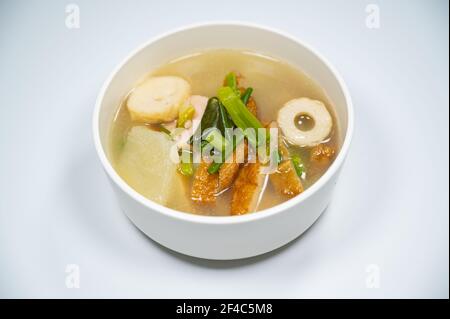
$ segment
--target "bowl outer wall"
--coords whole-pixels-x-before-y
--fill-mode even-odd
[[[170,249],[192,256],[211,259],[235,259],[249,257],[267,252],[283,245],[294,239],[311,226],[328,204],[338,175],[349,147],[353,131],[353,108],[348,90],[336,70],[318,53],[305,44],[283,33],[262,27],[248,24],[247,23],[209,23],[182,28],[153,39],[129,55],[116,69],[105,83],[98,97],[94,115],[94,140],[99,157],[116,193],[122,208],[135,225],[151,238]],[[270,55],[292,63],[299,53],[303,54],[306,72],[328,91],[327,86],[334,87],[342,97],[339,106],[347,114],[340,121],[345,122],[345,137],[340,151],[335,161],[321,178],[301,195],[275,207],[253,214],[229,217],[200,216],[178,212],[150,201],[136,192],[120,178],[109,163],[105,150],[105,125],[112,120],[101,116],[107,96],[113,102],[121,97],[114,93],[123,90],[123,83],[128,83],[130,89],[138,78],[161,63],[162,56],[154,58],[152,47],[159,47],[160,52],[168,51],[181,53],[179,45],[187,38],[192,40],[181,55],[197,52],[202,49],[221,48],[206,41],[216,34],[224,35],[222,42],[228,43],[227,48],[244,48]],[[249,34],[257,42],[265,38],[265,48],[260,49],[244,44],[240,39],[248,38]],[[164,56],[169,60],[177,56]],[[143,62],[145,58],[151,63]],[[242,37],[237,36],[248,33]]]

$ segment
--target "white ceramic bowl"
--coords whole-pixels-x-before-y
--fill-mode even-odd
[[[93,120],[93,130],[96,149],[123,210],[136,226],[155,241],[173,250],[188,255],[203,258],[223,260],[250,257],[268,252],[286,244],[300,235],[314,223],[329,203],[339,173],[349,148],[353,130],[353,111],[351,99],[345,84],[337,72],[324,57],[303,42],[280,32],[263,27],[241,23],[206,23],[176,30],[153,39],[131,53],[116,69],[106,81],[97,99]],[[115,113],[122,99],[138,79],[156,67],[178,57],[212,48],[245,49],[262,53],[285,61],[302,70],[322,86],[335,106],[343,140],[341,149],[334,162],[323,176],[313,185],[302,194],[275,207],[247,215],[224,217],[202,216],[179,212],[150,201],[135,191],[116,173],[108,159],[107,147],[109,130]]]

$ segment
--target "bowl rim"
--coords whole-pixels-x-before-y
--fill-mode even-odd
[[[181,221],[208,224],[229,224],[244,223],[264,219],[283,212],[303,202],[324,186],[339,169],[342,165],[349,149],[353,135],[354,127],[354,111],[351,96],[345,83],[338,71],[326,58],[310,45],[278,29],[257,24],[238,21],[214,21],[191,24],[176,28],[151,38],[144,43],[133,50],[115,67],[103,84],[96,100],[93,116],[93,134],[94,142],[97,153],[104,168],[108,175],[122,191],[134,200],[147,208],[171,218]],[[199,28],[213,27],[214,26],[231,26],[257,29],[261,31],[268,32],[292,41],[301,46],[319,59],[332,73],[336,79],[344,95],[347,111],[347,128],[342,146],[336,158],[324,174],[312,185],[301,194],[273,207],[269,208],[249,214],[234,216],[212,216],[198,215],[172,209],[152,201],[137,192],[122,179],[113,167],[106,155],[101,142],[100,135],[99,124],[101,105],[106,91],[117,73],[138,53],[153,43],[177,33]]]

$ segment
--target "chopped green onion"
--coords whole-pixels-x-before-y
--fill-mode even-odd
[[[217,124],[217,128],[220,130],[223,135],[227,140],[231,140],[232,136],[230,136],[230,129],[233,129],[234,125],[224,106],[219,102],[219,120]]]
[[[225,80],[226,85],[232,89],[237,95],[240,95],[240,92],[237,86],[237,78],[235,73],[233,72],[231,72],[227,74]]]
[[[251,95],[253,91],[253,88],[250,87],[246,89],[241,97],[241,99],[244,104],[244,105],[248,105],[247,104]]]
[[[189,150],[185,149],[182,149],[180,153],[180,158],[179,169],[180,173],[186,176],[192,176],[194,171],[192,160],[192,154]]]
[[[230,115],[234,123],[239,127],[244,130],[248,128],[252,128],[256,129],[264,127],[259,121],[247,108],[238,96],[228,87],[221,87],[218,92],[218,97],[221,103],[223,104]]]
[[[165,127],[161,124],[159,126],[160,131],[170,136],[171,138],[171,131],[170,131]]]
[[[208,168],[208,172],[209,174],[213,174],[217,173],[225,160],[226,159],[230,156],[232,155],[238,145],[243,142],[243,138],[244,138],[243,134],[241,134],[236,136],[235,143],[233,143],[233,147],[231,150],[227,148],[225,149],[225,153],[223,157],[223,162],[218,162],[220,163],[215,162],[211,163],[211,164]]]
[[[226,149],[228,145],[228,141],[223,137],[218,129],[211,129],[209,130],[208,130],[206,135],[204,139],[218,150],[222,152]]]
[[[205,140],[201,140],[201,144],[199,145],[201,145],[201,149],[202,149],[208,145],[209,143]]]
[[[189,144],[192,144],[194,142],[194,138],[196,139],[202,136],[203,132],[207,129],[218,126],[219,118],[220,113],[219,112],[220,103],[217,97],[212,97],[208,99],[207,105],[202,117],[200,125],[195,133],[189,140]]]
[[[179,128],[183,128],[187,121],[192,119],[195,113],[195,109],[192,105],[188,105],[190,106],[185,107],[180,110],[179,117],[177,123],[177,127]]]
[[[301,158],[297,155],[293,155],[291,158],[293,164],[297,174],[301,178],[305,170],[304,164]]]
[[[208,171],[209,174],[213,174],[217,173],[220,168],[221,167],[223,163],[214,163],[216,162],[213,163],[209,166],[207,171]]]
[[[186,176],[192,176],[194,172],[193,168],[193,164],[189,162],[190,163],[186,163],[180,162],[179,166],[179,170],[181,173],[182,174]]]
[[[258,145],[256,137],[257,131],[258,129],[263,127],[259,120],[249,111],[240,98],[230,87],[221,87],[218,92],[218,97],[220,101],[225,107],[236,126],[242,129],[250,143],[254,146]],[[253,129],[253,133],[246,131],[248,129]]]

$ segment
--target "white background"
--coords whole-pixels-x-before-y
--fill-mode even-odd
[[[449,152],[448,1],[184,1],[72,1],[80,6],[81,29],[68,29],[65,25],[65,1],[0,1],[0,297],[357,297],[449,297]],[[355,138],[331,205],[315,225],[299,239],[277,251],[248,260],[221,262],[195,259],[168,251],[140,233],[119,209],[93,147],[91,132],[91,119],[95,98],[105,78],[127,53],[154,35],[183,25],[208,20],[238,20],[258,23],[283,30],[309,43],[330,59],[347,82],[355,104],[356,118]],[[381,15],[381,29],[367,29],[365,8],[368,3],[378,3]],[[80,289],[68,289],[65,284],[67,263],[80,266]],[[377,264],[380,276],[379,288],[367,288],[367,266]]]

